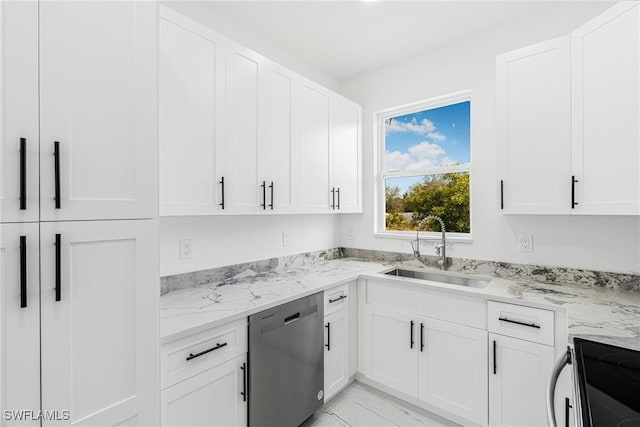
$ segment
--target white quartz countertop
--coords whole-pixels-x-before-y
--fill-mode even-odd
[[[582,285],[525,283],[495,278],[483,289],[469,288],[455,285],[437,284],[416,284],[415,280],[379,274],[397,265],[417,267],[419,261],[387,264],[348,259],[324,261],[303,260],[284,266],[268,273],[258,274],[248,270],[224,282],[170,292],[161,297],[161,312],[160,327],[161,341],[166,342],[254,314],[281,304],[363,277],[392,279],[400,284],[428,287],[454,293],[473,294],[485,299],[519,303],[531,306],[568,312],[569,337],[582,337],[625,347],[640,350],[640,292],[605,289]]]

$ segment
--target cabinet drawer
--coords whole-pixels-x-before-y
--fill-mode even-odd
[[[247,352],[248,344],[248,334],[246,318],[241,320],[168,343],[162,347],[161,356],[161,383],[163,389],[195,375],[221,363]]]
[[[368,280],[364,287],[364,302],[366,303],[416,314],[482,329],[486,329],[486,305],[484,300],[474,295],[470,296],[449,293],[419,285],[413,286],[406,286],[398,283],[373,280]]]
[[[492,301],[488,301],[488,330],[491,332],[552,346],[554,345],[554,311]]]
[[[324,314],[327,315],[335,312],[346,307],[348,303],[348,297],[349,283],[347,283],[325,291],[324,294]]]

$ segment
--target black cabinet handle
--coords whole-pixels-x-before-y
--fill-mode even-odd
[[[224,190],[225,186],[224,185],[224,176],[222,176],[220,182],[219,180],[219,184],[221,184],[221,203],[218,205],[222,207],[221,208],[223,211],[225,208],[225,199]]]
[[[247,383],[246,379],[247,377],[246,370],[246,361],[240,368],[243,372],[243,390],[240,394],[242,395],[244,403],[245,402],[247,401],[246,385]]]
[[[570,400],[567,396],[565,399],[565,426],[568,427],[570,426],[570,410],[572,407],[571,403],[570,405]]]
[[[571,209],[574,209],[577,204],[579,203],[575,202],[575,183],[580,182],[574,178],[576,177],[572,175],[571,180]]]
[[[331,208],[334,209],[335,209],[335,187],[332,187],[331,191],[332,195],[332,199]]]
[[[503,189],[504,185],[503,184],[503,180],[500,180],[500,209],[503,210],[504,208],[504,198]]]
[[[56,234],[55,237],[55,301],[61,301],[61,240],[61,234]]]
[[[330,351],[330,322],[326,322],[328,323],[325,326],[325,327],[327,330],[327,344],[325,344],[325,346],[327,349],[327,351]]]
[[[535,323],[530,323],[522,322],[505,318],[503,317],[501,317],[497,320],[501,321],[516,324],[529,327],[540,329],[540,325],[534,324]]]
[[[274,202],[274,184],[272,180],[269,186],[270,190],[270,202],[269,206],[271,210],[273,210]]]
[[[20,210],[27,210],[26,197],[26,166],[27,168],[26,159],[27,152],[26,147],[27,138],[20,138],[20,172],[19,170],[20,178]]]
[[[336,190],[337,196],[337,208],[339,211],[340,207],[340,189],[339,186]]]
[[[20,308],[27,308],[27,257],[26,236],[20,236]]]
[[[493,374],[496,375],[497,373],[497,367],[496,354],[497,344],[496,340],[493,340]]]
[[[414,345],[414,323],[413,319],[410,323],[410,348],[412,349]]]
[[[262,190],[262,201],[261,205],[264,211],[265,209],[266,211],[266,183],[263,179],[261,186]]]
[[[329,299],[329,302],[330,304],[347,298],[347,295],[340,295],[342,296],[333,299]]]
[[[211,348],[195,354],[191,353],[189,355],[186,359],[188,361],[206,354],[219,349],[228,345],[225,341],[224,343],[221,344],[217,343],[216,346]]]
[[[424,323],[420,323],[420,351],[423,352],[424,348]]]
[[[55,203],[55,209],[61,209],[60,182],[60,145],[59,141],[54,141],[54,185],[55,197],[54,195]]]

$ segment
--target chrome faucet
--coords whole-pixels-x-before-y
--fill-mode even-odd
[[[421,228],[426,221],[431,220],[436,220],[439,222],[441,229],[441,241],[435,244],[436,253],[440,258],[438,261],[439,268],[445,271],[447,267],[446,262],[446,245],[445,226],[444,222],[440,217],[433,215],[428,215],[418,224],[416,232],[416,239],[411,241],[411,245],[413,250],[414,255],[416,258],[420,256],[420,242],[419,235]]]

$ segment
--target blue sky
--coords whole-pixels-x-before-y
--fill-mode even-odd
[[[470,101],[460,103],[396,117],[385,122],[385,170],[390,171],[423,169],[453,163],[466,163],[470,161]],[[388,181],[388,185],[399,186],[403,192],[411,185],[423,179],[413,177],[411,178],[399,178]]]

